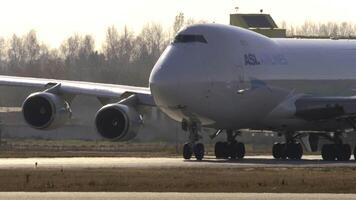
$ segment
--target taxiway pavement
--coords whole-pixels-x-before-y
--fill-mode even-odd
[[[255,168],[262,167],[356,167],[356,160],[346,161],[339,161],[330,162],[321,160],[321,156],[311,155],[302,157],[304,158],[300,161],[286,160],[276,160],[271,157],[273,156],[248,156],[242,160],[218,160],[212,157],[208,157],[201,161],[193,160],[184,160],[181,158],[158,158],[122,157],[81,157],[59,158],[0,158],[0,169],[42,168],[128,168],[132,167],[141,168],[183,167],[212,168],[242,168],[251,167]]]

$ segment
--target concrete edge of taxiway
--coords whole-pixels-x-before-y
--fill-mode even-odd
[[[291,167],[296,168],[301,167],[305,168],[320,167],[356,167],[356,161],[344,161],[340,162],[336,161],[322,161],[319,156],[304,156],[302,160],[298,161],[290,160],[276,160],[269,156],[248,156],[242,160],[219,160],[209,157],[201,161],[193,160],[185,160],[181,158],[157,158],[121,157],[81,157],[59,158],[0,158],[0,169],[12,169],[45,168],[122,168],[162,168],[166,167],[211,168],[255,168],[264,167],[262,168]]]
[[[147,192],[141,193],[119,192],[50,192],[46,193],[36,192],[0,192],[0,199],[13,200],[42,200],[49,199],[72,200],[74,199],[79,200],[85,200],[89,199],[96,200],[96,199],[105,200],[124,199],[131,200],[135,199],[154,200],[168,199],[173,200],[179,200],[183,199],[187,200],[194,199],[207,199],[228,200],[232,199],[243,200],[258,200],[262,199],[279,200],[286,199],[290,200],[301,199],[321,200],[332,199],[356,199],[355,194],[331,194],[325,193],[311,194],[279,193],[278,194],[274,193],[155,193]]]

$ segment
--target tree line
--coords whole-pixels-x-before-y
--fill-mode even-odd
[[[349,22],[340,22],[342,23],[331,22],[319,23],[311,21],[306,21],[301,25],[296,26],[294,25],[287,25],[286,21],[281,23],[281,28],[283,28],[287,30],[287,36],[292,37],[296,36],[315,37],[335,37],[333,38],[340,37],[344,38],[353,37],[353,39],[356,35],[356,24]]]
[[[146,78],[158,57],[165,47],[170,42],[161,25],[153,23],[149,23],[142,29],[140,34],[136,35],[125,26],[121,32],[114,26],[109,27],[106,32],[106,37],[100,49],[95,45],[95,39],[90,35],[84,35],[74,34],[63,41],[58,48],[49,48],[49,46],[40,42],[34,30],[29,31],[28,33],[22,36],[14,35],[9,39],[0,38],[0,66],[1,74],[24,76],[41,77],[61,79],[67,79],[127,84],[140,85],[148,84]]]
[[[101,46],[96,46],[95,39],[92,35],[84,35],[74,34],[63,41],[58,48],[51,48],[46,44],[40,41],[37,36],[36,31],[32,30],[21,36],[14,34],[9,38],[0,37],[0,73],[4,75],[9,75],[39,77],[102,82],[107,83],[126,84],[142,86],[147,86],[149,74],[156,61],[173,37],[183,26],[195,23],[198,21],[185,18],[183,13],[179,13],[175,18],[173,25],[169,30],[164,30],[160,24],[156,23],[147,23],[137,35],[126,26],[121,29],[111,26],[107,28],[105,40]]]
[[[137,85],[138,86],[147,86],[150,72],[158,58],[166,47],[172,40],[174,36],[183,26],[198,23],[205,23],[205,21],[198,21],[190,19],[186,19],[183,13],[179,13],[175,18],[171,27],[166,30],[159,23],[147,23],[138,34],[135,33],[126,26],[120,29],[114,26],[107,27],[105,40],[101,46],[96,46],[95,39],[92,35],[84,35],[74,34],[63,41],[58,48],[51,48],[46,44],[40,41],[37,36],[34,29],[21,36],[15,34],[8,38],[0,37],[0,73],[4,75],[9,75],[39,77],[101,82],[107,83]],[[286,28],[289,36],[301,35],[306,36],[345,36],[356,35],[356,25],[351,23],[316,23],[308,21],[300,26],[288,26],[284,21],[281,27]]]

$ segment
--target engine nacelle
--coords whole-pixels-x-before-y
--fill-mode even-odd
[[[66,123],[71,117],[72,112],[68,103],[61,97],[55,94],[47,92],[39,92],[31,94],[27,97],[22,106],[22,110],[23,116],[26,122],[32,127],[37,129],[46,130],[53,129],[58,127]]]
[[[111,104],[104,106],[97,112],[95,120],[96,129],[101,136],[107,139],[119,141],[126,141],[132,139],[136,136],[139,129],[142,123],[142,117],[138,113],[135,108],[127,105],[118,103],[114,104]]]

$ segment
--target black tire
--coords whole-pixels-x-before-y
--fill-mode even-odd
[[[281,159],[281,144],[279,143],[274,143],[272,149],[272,154],[275,159]]]
[[[287,144],[286,151],[288,159],[295,159],[296,155],[296,151],[295,144],[293,143],[289,143],[291,144]]]
[[[281,144],[277,143],[274,143],[272,147],[272,155],[274,159],[280,159],[281,157],[281,155],[279,153],[279,145]]]
[[[245,155],[245,147],[244,143],[239,142],[238,144],[237,142],[237,150],[238,148],[237,153],[237,158],[239,159],[243,159]]]
[[[287,159],[287,144],[285,143],[281,143],[280,146],[280,158],[284,160]]]
[[[187,144],[184,144],[183,149],[183,158],[187,160],[191,159],[193,152],[190,144],[189,143],[185,143]]]
[[[239,144],[235,141],[231,143],[230,142],[229,149],[229,157],[232,159],[237,159],[239,148]]]
[[[204,145],[201,143],[199,143],[195,145],[194,148],[194,153],[197,160],[202,160],[204,157],[205,150],[204,149]]]
[[[354,158],[356,161],[356,145],[354,148]]]
[[[215,156],[217,159],[221,159],[224,158],[224,154],[223,149],[224,147],[223,142],[216,142],[214,150],[215,152]]]
[[[336,159],[336,155],[337,149],[335,149],[335,145],[333,144],[326,144],[324,145],[323,145],[321,153],[322,155],[323,160],[326,161],[334,161]]]
[[[221,151],[222,155],[221,153],[222,157],[220,158],[227,159],[229,158],[229,144],[226,142],[222,142],[221,147]]]
[[[351,148],[349,144],[342,144],[340,145],[336,145],[338,146],[334,145],[336,146],[335,149],[337,149],[337,154],[336,159],[339,161],[346,161],[350,160],[351,156]]]
[[[229,146],[229,155],[231,159],[242,159],[245,155],[245,148],[244,143],[238,142],[234,141],[236,142],[232,142]]]
[[[302,147],[300,143],[291,143],[287,145],[287,156],[289,159],[296,160],[300,160],[302,156],[303,152],[303,151]]]
[[[301,159],[303,155],[303,149],[302,144],[298,143],[296,143],[296,151],[297,149],[296,158],[294,159],[298,160],[302,160]]]

